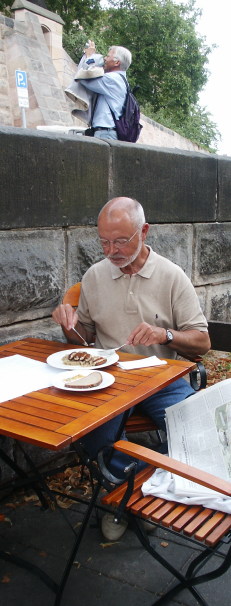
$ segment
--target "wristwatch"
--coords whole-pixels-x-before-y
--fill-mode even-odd
[[[166,329],[166,340],[164,344],[168,344],[172,342],[174,337],[173,336],[172,331],[171,333],[170,329]]]

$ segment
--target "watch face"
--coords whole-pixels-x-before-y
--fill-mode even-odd
[[[166,336],[167,340],[166,343],[168,343],[172,341],[173,339],[173,335],[171,331],[167,329],[166,332]]]

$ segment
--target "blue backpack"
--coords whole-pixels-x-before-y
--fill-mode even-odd
[[[140,112],[139,105],[134,95],[131,90],[129,85],[125,77],[121,74],[119,74],[123,79],[126,85],[127,91],[125,102],[123,108],[121,117],[118,119],[115,118],[114,112],[110,108],[115,124],[118,140],[132,142],[136,142],[139,136],[142,126],[139,121],[140,119]]]

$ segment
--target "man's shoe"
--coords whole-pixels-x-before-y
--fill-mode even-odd
[[[102,533],[105,538],[110,541],[116,541],[120,539],[123,535],[127,529],[128,523],[125,519],[121,519],[119,523],[114,522],[114,515],[109,513],[106,513],[103,517],[101,523],[101,527]]]

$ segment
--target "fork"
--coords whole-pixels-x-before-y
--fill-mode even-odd
[[[83,345],[88,347],[88,344],[79,332],[73,327],[72,326],[72,330],[79,336],[83,343]]]
[[[112,354],[125,346],[129,344],[125,343],[117,347],[110,349],[97,349],[97,351],[104,353],[110,355],[108,354]]]
[[[97,349],[98,352],[108,354],[112,354],[116,351],[124,347],[124,346],[128,344],[126,343],[112,349]],[[88,347],[89,345],[84,339],[80,333],[73,327],[72,328],[72,329],[81,339],[83,343],[83,345]]]

